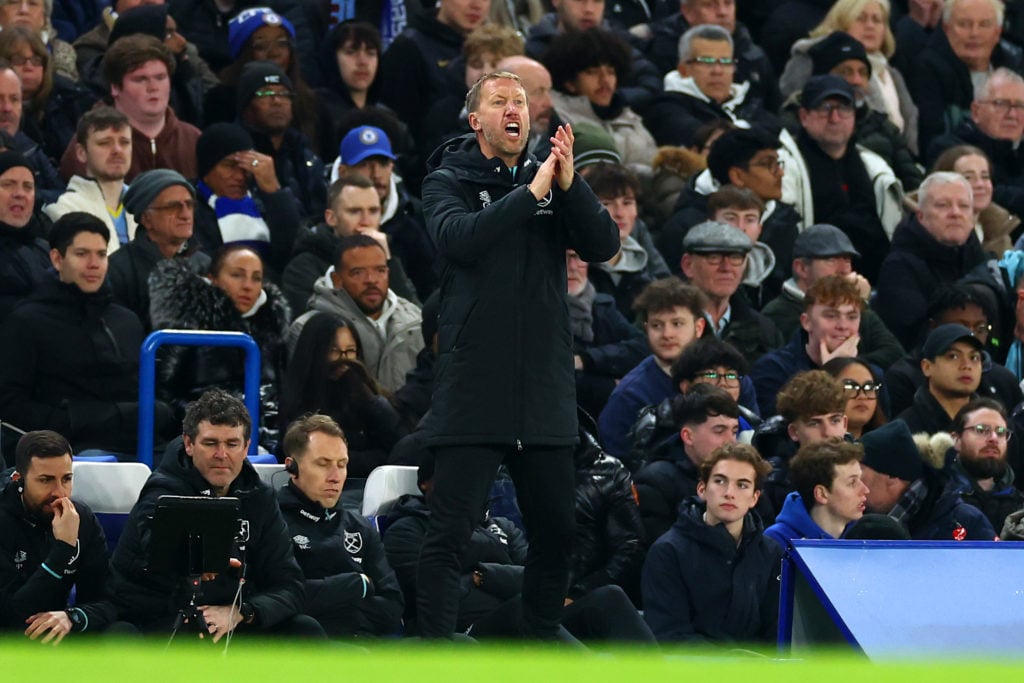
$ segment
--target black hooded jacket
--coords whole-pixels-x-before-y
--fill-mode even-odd
[[[305,576],[305,604],[304,613],[316,619],[330,635],[393,635],[399,631],[404,604],[398,581],[385,556],[383,544],[377,531],[368,520],[342,507],[340,502],[330,510],[309,499],[293,482],[276,491],[279,505],[291,536],[295,557]]]
[[[485,159],[474,136],[459,137],[436,150],[427,164],[431,172],[423,184],[423,215],[438,247],[440,276],[439,348],[431,425],[431,445],[468,444],[567,446],[576,442],[577,428],[572,336],[565,299],[566,283],[565,250],[572,247],[587,262],[605,262],[619,250],[618,228],[587,185],[578,176],[564,193],[554,181],[550,194],[538,202],[528,188],[540,165],[531,154],[521,156],[515,174],[499,158]]]
[[[681,507],[678,519],[671,529],[650,548],[643,570],[644,617],[659,641],[774,642],[777,629],[779,601],[779,579],[783,549],[763,534],[763,524],[755,512],[746,515],[739,546],[723,525],[709,526],[702,518],[706,508],[702,501],[691,499]]]
[[[169,445],[158,468],[147,480],[131,513],[112,559],[112,594],[122,618],[146,629],[170,624],[176,610],[185,605],[184,577],[174,577],[151,570],[148,564],[153,516],[159,496],[211,496],[211,486],[194,466],[179,438]],[[243,459],[240,472],[230,485],[227,494],[240,500],[240,526],[232,556],[242,561],[245,580],[240,601],[249,603],[254,607],[256,628],[269,628],[302,612],[304,605],[304,577],[293,553],[289,533],[272,490],[264,483],[247,459]],[[239,578],[235,569],[202,583],[202,604],[229,605],[239,587]]]

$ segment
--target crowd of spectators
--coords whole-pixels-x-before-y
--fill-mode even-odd
[[[419,195],[426,176],[455,177],[437,166],[446,146],[475,136],[467,91],[484,73],[509,71],[527,94],[527,159],[545,160],[560,126],[572,125],[577,183],[586,183],[618,229],[618,252],[602,263],[567,249],[563,290],[544,294],[568,310],[569,330],[521,329],[533,345],[550,335],[571,335],[580,427],[576,458],[577,542],[560,638],[571,639],[766,641],[775,637],[779,559],[792,538],[842,538],[865,513],[888,516],[902,538],[947,540],[1016,538],[1011,514],[1024,508],[1024,436],[1012,438],[1024,423],[1024,25],[998,0],[659,0],[655,2],[454,0],[369,2],[161,0],[0,1],[0,441],[15,477],[0,502],[12,525],[52,518],[51,560],[75,567],[66,505],[47,502],[35,474],[57,481],[64,454],[101,453],[135,461],[140,345],[148,332],[168,328],[247,333],[261,349],[260,418],[253,425],[232,412],[231,396],[241,396],[244,358],[238,349],[166,347],[158,355],[154,480],[173,491],[206,475],[203,433],[227,424],[288,465],[290,482],[278,495],[283,516],[257,513],[284,569],[241,621],[298,635],[323,635],[303,614],[316,616],[331,636],[415,634],[416,562],[430,510],[433,470],[425,440],[435,425],[466,419],[431,399],[440,341],[437,309],[484,315],[446,289],[448,274]],[[530,534],[504,518],[483,517],[464,559],[458,626],[482,638],[514,636]],[[114,580],[145,587],[146,599],[127,606],[88,582],[78,596],[102,605],[28,630],[86,630],[81,615],[94,614],[94,627],[157,630],[169,625],[164,584],[133,578],[144,525],[133,517],[134,529],[114,556]],[[382,538],[350,512],[335,521],[344,482],[386,464],[418,464],[422,496],[402,500],[393,529]],[[477,387],[445,387],[480,417],[516,400],[501,377],[536,373],[507,366],[501,338],[474,351],[496,369],[476,376]],[[357,565],[311,562],[309,530],[284,533],[322,515]],[[0,575],[0,623],[10,627],[55,611],[53,594],[37,615],[18,582]],[[4,549],[0,570],[27,577],[35,569]],[[253,483],[249,466],[240,463],[224,491]],[[326,498],[308,488],[310,467],[332,485]],[[17,433],[57,432],[16,449]],[[510,267],[507,288],[535,286]],[[489,340],[455,337],[454,345],[476,346]],[[331,599],[356,611],[338,616]]]

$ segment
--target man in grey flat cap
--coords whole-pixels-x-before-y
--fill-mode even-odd
[[[687,281],[703,291],[709,302],[704,314],[708,321],[708,329],[717,337],[734,345],[751,363],[769,350],[782,346],[784,339],[773,322],[752,307],[742,294],[737,292],[742,282],[747,256],[754,246],[747,235],[728,224],[716,221],[705,221],[690,229],[683,241],[682,271]]]
[[[115,300],[136,313],[148,332],[151,327],[149,320],[149,274],[162,259],[180,258],[191,271],[204,273],[211,261],[192,241],[194,222],[195,190],[186,178],[177,172],[169,169],[156,169],[140,174],[134,179],[124,197],[124,209],[134,216],[138,227],[134,238],[110,257],[108,278],[113,289]]]

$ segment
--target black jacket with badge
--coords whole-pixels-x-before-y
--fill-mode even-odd
[[[523,154],[515,174],[498,158],[485,159],[474,136],[463,136],[435,150],[427,166],[432,171],[423,184],[423,215],[438,246],[440,275],[439,349],[431,424],[431,445],[472,444],[567,446],[576,442],[577,428],[572,336],[565,301],[566,284],[565,250],[572,247],[587,262],[605,262],[620,248],[617,227],[588,186],[577,176],[566,193],[553,180],[551,194],[538,202],[527,187],[541,165],[532,155]]]
[[[36,518],[28,514],[22,502],[19,482],[10,482],[0,495],[0,565],[0,630],[24,631],[27,617],[40,612],[64,610],[69,607],[71,592],[75,590],[73,631],[99,631],[115,620],[116,612],[108,594],[109,566],[105,536],[92,511],[80,501],[74,504],[80,518],[78,544],[73,546],[53,538],[51,521]]]
[[[366,635],[375,636],[393,635],[399,632],[404,605],[398,581],[385,556],[384,547],[377,531],[365,518],[343,508],[340,502],[329,510],[306,497],[292,482],[277,490],[278,503],[292,539],[295,557],[305,576],[305,613],[318,621],[330,636]]]
[[[149,568],[149,550],[153,516],[159,496],[211,496],[211,487],[194,466],[179,438],[169,445],[159,466],[147,480],[131,513],[112,559],[112,592],[121,617],[145,630],[170,625],[176,610],[185,605],[184,577],[175,577],[153,571]],[[256,628],[269,628],[302,612],[304,605],[304,577],[292,551],[292,542],[272,490],[262,480],[246,458],[240,473],[230,485],[226,495],[239,498],[241,525],[231,556],[242,560],[245,580],[240,601],[249,603],[254,608]],[[230,605],[239,587],[239,578],[235,569],[202,583],[202,604]]]

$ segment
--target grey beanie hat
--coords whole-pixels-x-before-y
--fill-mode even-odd
[[[154,169],[140,174],[133,179],[124,197],[124,208],[138,220],[142,213],[149,208],[152,203],[161,192],[169,187],[180,185],[188,190],[193,199],[195,198],[195,189],[187,179],[176,171],[169,169]]]

